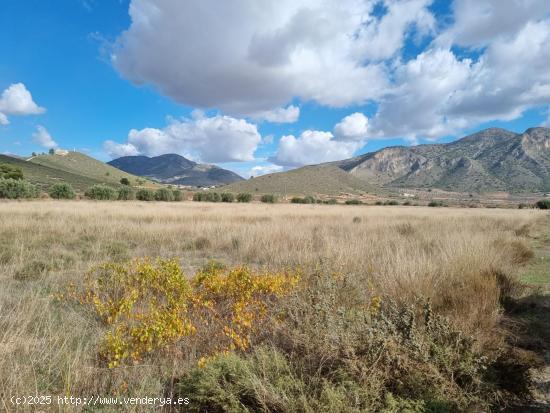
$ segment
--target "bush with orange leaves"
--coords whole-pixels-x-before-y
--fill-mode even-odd
[[[187,277],[176,260],[159,260],[139,259],[126,264],[106,263],[95,268],[87,275],[83,291],[78,291],[73,287],[69,295],[83,304],[90,305],[94,312],[109,328],[103,340],[100,355],[111,368],[123,363],[140,361],[145,355],[156,350],[166,348],[187,337],[205,338],[212,344],[205,350],[204,357],[232,350],[246,350],[250,344],[250,338],[266,315],[268,304],[293,290],[301,275],[297,272],[257,272],[243,266],[227,270],[218,265],[210,264],[191,278]]]

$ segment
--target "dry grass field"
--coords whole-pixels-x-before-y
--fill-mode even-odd
[[[110,395],[155,396],[184,390],[197,411],[211,405],[211,411],[372,411],[418,411],[481,411],[515,394],[514,389],[501,384],[499,366],[509,350],[503,307],[508,299],[522,293],[515,279],[532,257],[530,236],[548,222],[548,215],[541,211],[527,210],[355,206],[180,203],[34,201],[0,203],[0,395],[2,411],[16,411],[7,401],[12,395],[35,394],[66,395]],[[246,265],[258,271],[301,271],[301,290],[272,304],[284,309],[251,338],[254,344],[249,351],[236,352],[237,361],[228,356],[228,363],[246,362],[256,390],[241,400],[254,399],[254,408],[237,410],[231,403],[217,405],[194,384],[177,384],[190,370],[196,384],[204,379],[200,374],[217,374],[213,366],[196,370],[197,360],[208,352],[184,340],[150,354],[141,361],[109,369],[98,357],[98,347],[107,328],[89,306],[59,297],[71,283],[80,288],[91,266],[105,262],[123,263],[136,257],[175,258],[189,277],[213,259],[227,267]],[[376,309],[396,326],[387,338],[375,336],[383,321],[372,321],[368,335],[354,317],[367,304],[372,315],[373,296],[378,300]],[[270,375],[274,370],[266,365],[281,355],[292,371],[293,385],[278,391]],[[344,371],[353,383],[369,383],[365,395],[349,389],[343,392],[334,371]],[[428,306],[429,312],[446,318],[440,331],[414,320]],[[387,353],[371,357],[363,345],[374,336]],[[322,387],[316,401],[325,400],[323,407],[306,398],[308,392]],[[54,407],[52,411],[82,411],[82,407]],[[431,384],[417,394],[414,380]],[[409,318],[401,335],[400,320],[393,322],[391,317]],[[304,379],[307,369],[315,370],[314,379]],[[123,411],[105,407],[101,411]],[[351,393],[355,402],[344,399]],[[124,411],[141,411],[135,406]],[[323,368],[330,358],[330,369]]]

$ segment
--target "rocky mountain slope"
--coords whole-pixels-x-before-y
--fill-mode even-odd
[[[357,178],[379,186],[401,188],[439,188],[452,191],[490,192],[494,191],[525,192],[550,191],[550,128],[532,128],[519,135],[502,129],[493,128],[484,130],[451,143],[443,144],[420,145],[411,147],[392,147],[346,160],[333,163]]]
[[[118,158],[107,163],[123,171],[164,183],[193,186],[208,186],[233,183],[244,180],[243,178],[231,171],[213,165],[201,164],[196,163],[176,154],[166,154],[155,157],[139,156],[129,156]]]

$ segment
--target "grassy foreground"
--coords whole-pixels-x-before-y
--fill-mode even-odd
[[[510,297],[521,294],[514,278],[532,258],[532,237],[548,218],[541,210],[446,209],[353,206],[166,203],[37,201],[0,203],[0,398],[3,411],[15,410],[6,401],[11,395],[34,394],[71,395],[129,395],[136,396],[183,395],[192,401],[187,411],[319,411],[360,412],[483,411],[525,395],[527,361],[514,357],[503,321],[503,306]],[[89,305],[57,298],[70,284],[85,288],[84,276],[92,266],[106,261],[120,263],[144,256],[174,258],[189,278],[213,259],[227,267],[246,265],[254,271],[273,273],[300,269],[301,281],[292,294],[271,300],[262,324],[248,335],[250,346],[216,355],[212,353],[207,333],[202,339],[185,337],[150,352],[140,360],[109,368],[98,354],[108,328]],[[537,280],[537,268],[526,277]],[[81,411],[67,405],[65,411]],[[516,371],[518,376],[502,378]],[[141,411],[135,406],[127,411]]]

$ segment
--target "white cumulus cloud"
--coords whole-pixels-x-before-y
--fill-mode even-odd
[[[40,114],[45,112],[45,109],[37,105],[33,100],[32,96],[23,83],[16,83],[11,85],[3,91],[0,97],[0,124],[4,125],[9,124],[8,115],[22,116],[25,115]]]
[[[279,165],[269,164],[265,164],[267,165],[257,165],[251,168],[248,175],[251,176],[255,177],[267,174],[269,174],[282,171],[283,167]]]
[[[454,24],[439,37],[438,42],[453,43],[461,46],[472,47],[483,47],[490,44],[495,40],[513,36],[530,22],[535,22],[542,18],[547,17],[550,12],[550,2],[546,0],[454,0],[452,8],[453,10]]]
[[[139,130],[133,129],[129,132],[127,141],[123,143],[108,141],[104,142],[104,148],[111,157],[116,157],[132,155],[140,155],[155,156],[167,153],[178,153],[184,156],[204,162],[221,162],[250,161],[254,160],[254,152],[261,141],[261,137],[256,126],[243,119],[238,119],[227,116],[218,115],[213,117],[196,116],[192,119],[174,120],[163,129],[147,128]]]
[[[56,148],[58,145],[44,126],[38,125],[35,131],[32,136],[35,143],[45,148],[49,149]]]
[[[342,121],[335,125],[334,130],[334,135],[338,140],[347,141],[362,141],[368,136],[368,118],[362,113],[357,112],[345,117]]]
[[[550,99],[550,0],[453,0],[451,7],[452,16],[434,16],[431,7],[433,0],[283,0],[276,1],[236,0],[227,1],[132,0],[129,9],[131,24],[117,39],[111,53],[112,64],[122,76],[138,85],[146,84],[178,102],[200,108],[216,108],[231,116],[275,123],[295,123],[300,115],[300,103],[330,107],[350,107],[352,113],[334,126],[333,133],[310,130],[282,137],[275,159],[279,165],[289,166],[347,157],[369,138],[405,138],[411,142],[454,134],[488,121],[517,119],[528,109],[548,106]],[[239,142],[250,142],[246,150],[223,148],[228,155],[221,157],[223,141],[239,146],[235,139],[219,137],[219,145],[213,144],[214,130],[196,126],[201,120],[197,117],[191,121],[178,122],[163,129],[132,131],[123,147],[109,144],[120,153],[142,153],[179,150],[204,159],[249,160],[253,158],[254,140],[250,137]],[[368,118],[359,112],[362,104],[373,104],[377,111]]]
[[[255,0],[223,1],[132,0],[129,10],[131,26],[120,35],[112,50],[112,63],[122,75],[136,84],[150,84],[166,95],[181,103],[201,107],[216,107],[230,114],[248,115],[280,108],[296,97],[304,101],[315,101],[323,105],[340,106],[363,103],[382,95],[388,83],[386,66],[379,60],[393,57],[402,49],[408,32],[414,27],[417,36],[422,37],[432,32],[434,24],[433,14],[427,9],[432,0],[384,0],[389,12],[381,18],[374,16],[373,10],[380,0],[284,0],[259,2]]]
[[[416,58],[397,68],[395,72],[395,84],[380,101],[378,112],[371,122],[371,134],[389,137],[394,136],[435,138],[447,134],[454,134],[466,127],[492,120],[508,121],[518,118],[527,109],[547,104],[550,100],[550,72],[547,67],[550,59],[550,19],[536,22],[528,22],[515,34],[494,39],[476,61],[468,58],[458,58],[450,49],[435,46],[420,54]]]
[[[349,158],[361,146],[356,142],[342,142],[334,140],[334,135],[330,132],[306,130],[298,137],[291,135],[283,136],[280,140],[278,150],[275,156],[269,160],[278,165],[292,167],[327,162]]]
[[[300,108],[294,105],[290,105],[285,108],[279,108],[267,111],[263,111],[250,115],[255,119],[261,121],[265,121],[273,123],[293,123],[299,120],[300,112]]]

